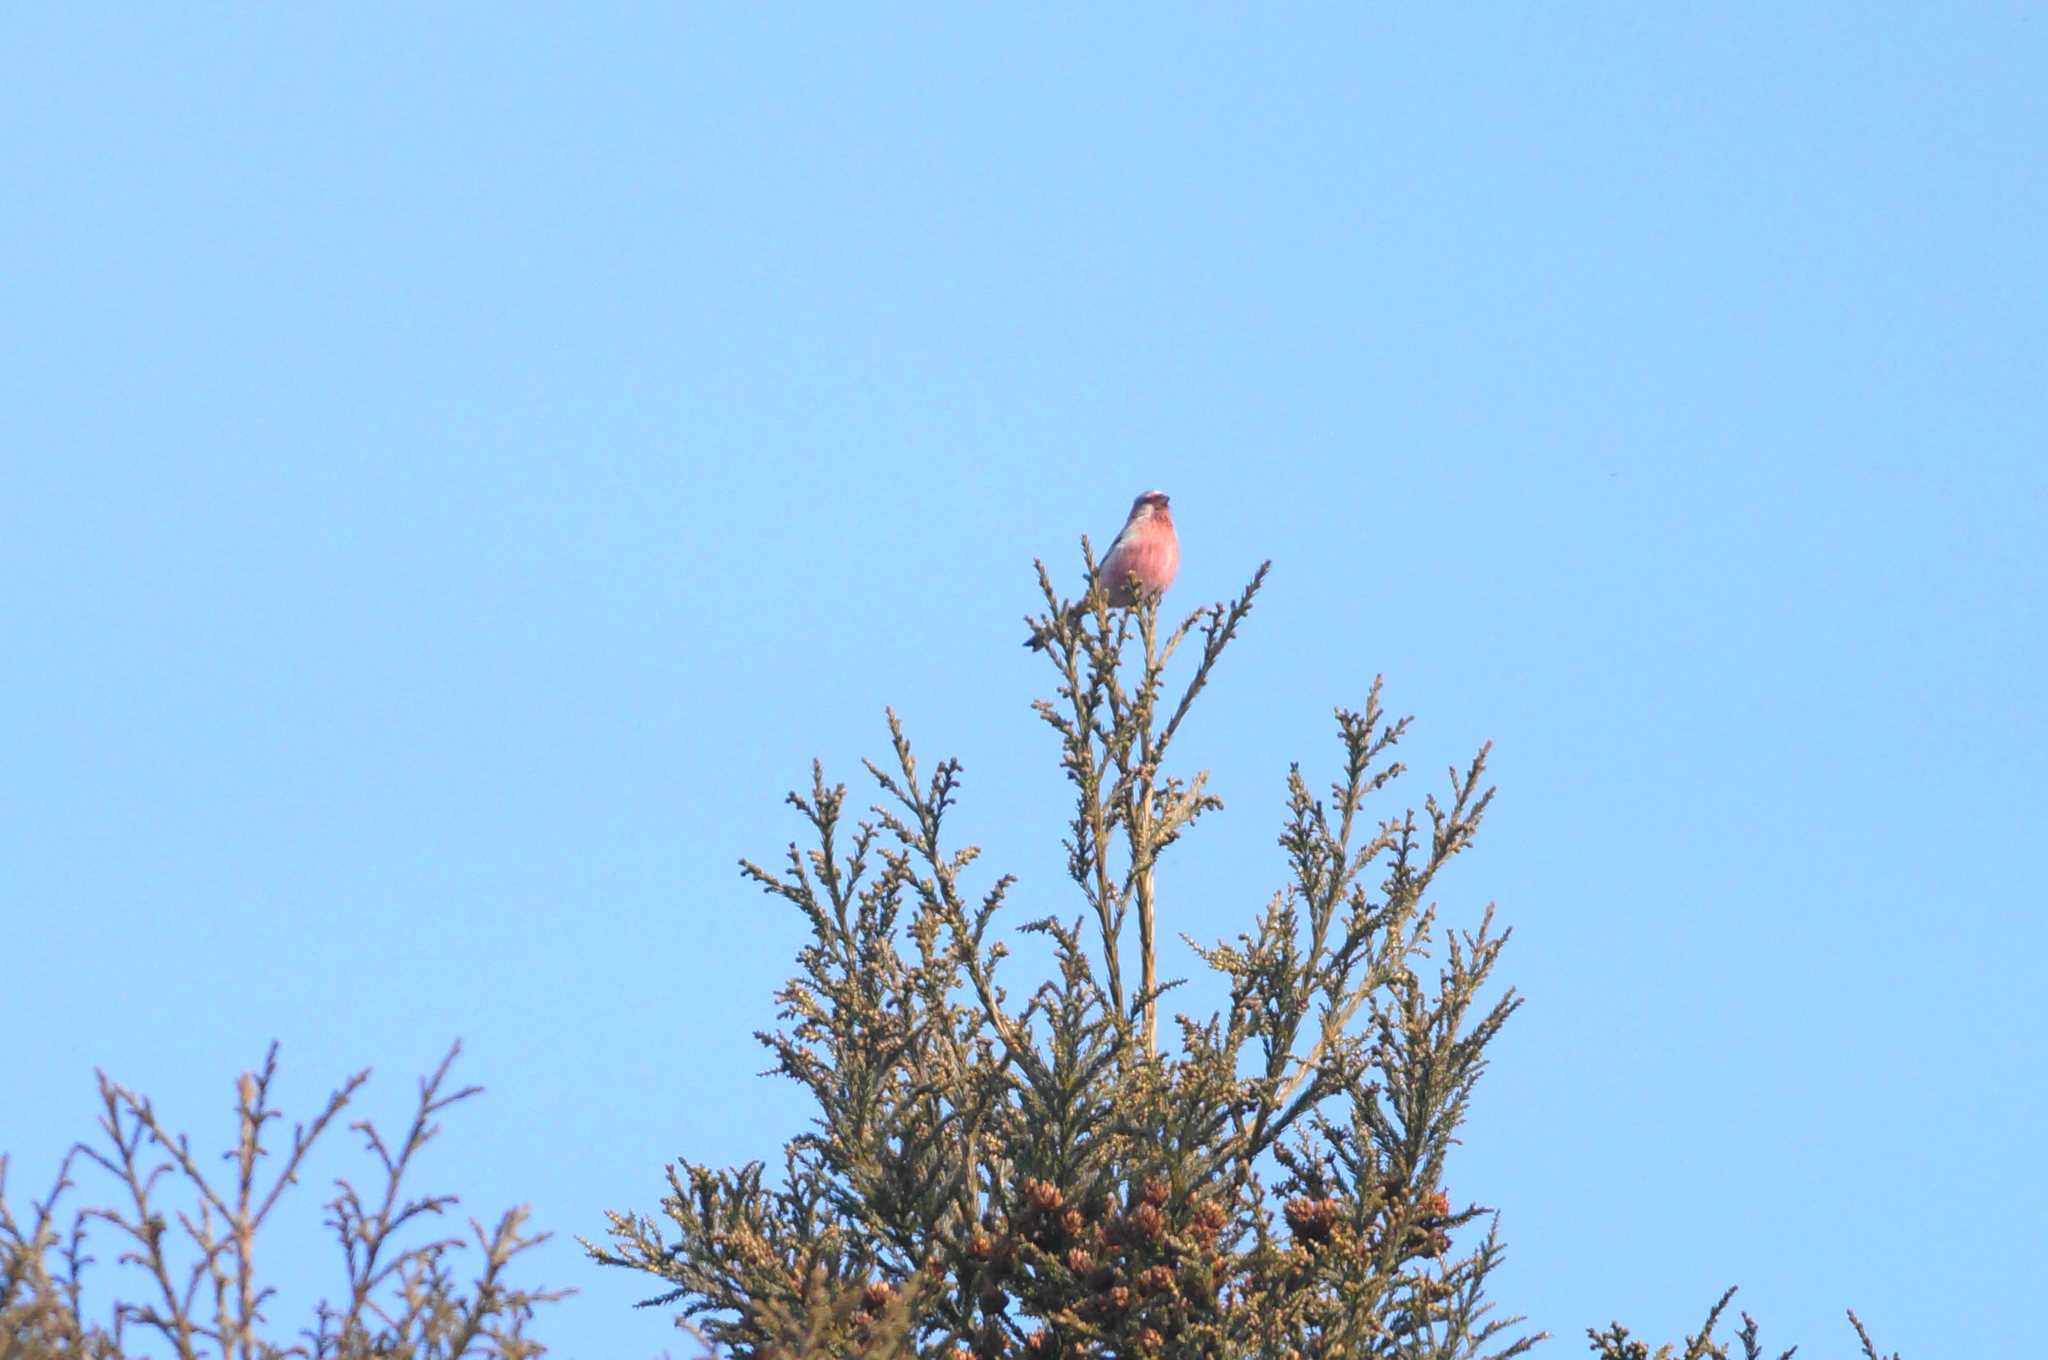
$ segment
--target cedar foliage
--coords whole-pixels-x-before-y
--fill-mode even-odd
[[[1731,1360],[1737,1353],[1732,1347],[1739,1344],[1741,1360],[1766,1360],[1758,1325],[1748,1313],[1741,1313],[1742,1327],[1735,1333],[1732,1344],[1717,1344],[1713,1334],[1736,1291],[1732,1286],[1712,1307],[1700,1332],[1685,1338],[1683,1345],[1665,1344],[1652,1351],[1647,1343],[1631,1339],[1628,1329],[1615,1322],[1607,1330],[1587,1329],[1597,1360]],[[1895,1352],[1890,1358],[1880,1354],[1860,1319],[1852,1309],[1846,1315],[1859,1341],[1862,1360],[1901,1360]],[[1779,1353],[1774,1360],[1793,1360],[1797,1346]]]
[[[367,1068],[346,1080],[311,1121],[295,1125],[282,1146],[267,1128],[284,1117],[269,1098],[278,1067],[274,1043],[261,1067],[236,1082],[236,1131],[225,1178],[210,1176],[187,1138],[164,1125],[151,1101],[99,1073],[99,1139],[77,1145],[61,1164],[52,1190],[20,1219],[5,1197],[6,1158],[0,1156],[0,1360],[108,1360],[145,1355],[232,1360],[365,1360],[531,1359],[546,1349],[524,1333],[536,1309],[568,1292],[516,1286],[508,1277],[514,1260],[548,1236],[525,1233],[526,1208],[509,1209],[490,1228],[472,1218],[467,1236],[421,1233],[458,1204],[454,1195],[410,1191],[415,1158],[440,1132],[437,1116],[480,1092],[478,1087],[448,1088],[459,1043],[420,1085],[414,1114],[402,1138],[391,1142],[368,1119],[350,1122],[377,1168],[364,1193],[342,1178],[325,1207],[344,1270],[340,1300],[322,1300],[296,1336],[275,1332],[266,1311],[276,1291],[259,1268],[258,1237],[285,1192],[297,1181],[308,1155],[370,1077]],[[102,1313],[91,1308],[86,1287],[96,1240],[117,1248],[109,1275],[115,1290]],[[104,1174],[109,1196],[65,1214],[65,1198],[80,1188],[71,1173],[80,1164]],[[465,1282],[457,1267],[472,1244],[482,1256],[476,1274]],[[266,1174],[265,1160],[283,1156]]]
[[[1237,939],[1189,946],[1229,989],[1226,1011],[1175,1016],[1162,1042],[1159,936],[1171,921],[1156,889],[1156,865],[1218,802],[1202,773],[1176,770],[1175,739],[1265,583],[1262,565],[1239,596],[1166,624],[1155,598],[1116,610],[1096,591],[1073,613],[1038,566],[1057,698],[1038,703],[1074,795],[1065,851],[1081,912],[1022,924],[1052,941],[1054,976],[1013,981],[996,925],[1014,879],[969,885],[978,850],[945,834],[963,777],[956,760],[923,766],[892,712],[889,760],[866,765],[878,799],[863,817],[815,765],[809,789],[789,797],[806,830],[776,869],[742,860],[744,878],[801,912],[812,932],[779,999],[785,1028],[758,1037],[818,1104],[817,1126],[788,1140],[778,1181],[762,1167],[672,1166],[661,1217],[614,1213],[599,1262],[650,1273],[710,1341],[741,1358],[852,1354],[957,1357],[1517,1357],[1539,1340],[1492,1310],[1484,1286],[1502,1251],[1488,1210],[1447,1187],[1449,1157],[1491,1042],[1521,1002],[1510,989],[1483,996],[1507,939],[1486,910],[1476,931],[1444,929],[1430,896],[1441,870],[1471,844],[1491,803],[1484,747],[1417,810],[1382,808],[1408,719],[1388,719],[1376,680],[1360,710],[1337,710],[1338,772],[1325,797],[1294,767],[1280,833],[1285,882]],[[1186,651],[1193,674],[1171,687],[1168,667]]]
[[[1055,975],[1013,990],[996,924],[1013,879],[968,888],[975,848],[951,846],[942,825],[962,786],[958,762],[921,767],[892,712],[890,761],[867,766],[879,799],[861,818],[814,764],[810,789],[788,798],[809,830],[775,871],[742,860],[743,877],[802,912],[813,934],[780,998],[785,1029],[758,1037],[819,1105],[815,1129],[789,1139],[776,1183],[762,1167],[671,1166],[661,1217],[610,1213],[611,1246],[584,1245],[598,1262],[653,1274],[701,1352],[762,1360],[1041,1357],[1153,1360],[1510,1360],[1545,1338],[1494,1312],[1484,1286],[1503,1253],[1490,1211],[1446,1188],[1448,1161],[1491,1041],[1521,1002],[1510,989],[1481,1001],[1508,933],[1442,929],[1429,894],[1441,869],[1470,845],[1491,803],[1484,747],[1417,811],[1380,810],[1408,719],[1387,719],[1376,679],[1361,710],[1337,710],[1338,771],[1324,799],[1291,767],[1280,835],[1285,881],[1236,941],[1187,944],[1228,988],[1228,1009],[1160,1027],[1158,860],[1220,801],[1167,762],[1175,738],[1266,579],[1262,565],[1241,594],[1164,627],[1155,598],[1115,610],[1093,589],[1077,610],[1060,598],[1040,565],[1057,699],[1038,703],[1075,797],[1065,850],[1081,913],[1022,924],[1052,941]],[[291,1338],[268,1326],[273,1290],[255,1264],[257,1235],[316,1143],[369,1077],[358,1072],[274,1149],[276,1046],[238,1082],[231,1176],[218,1185],[145,1098],[100,1074],[100,1139],[78,1145],[24,1220],[10,1209],[0,1156],[0,1360],[112,1360],[149,1355],[230,1360],[526,1360],[546,1350],[525,1332],[537,1309],[568,1292],[513,1285],[510,1267],[533,1244],[520,1207],[462,1237],[419,1234],[456,1201],[408,1189],[415,1157],[440,1131],[435,1117],[478,1091],[446,1088],[456,1050],[421,1083],[414,1118],[396,1143],[354,1121],[380,1176],[367,1196],[342,1179],[327,1207],[346,1287]],[[1598,1360],[1764,1360],[1756,1322],[1715,1341],[1730,1289],[1695,1336],[1653,1349],[1619,1324],[1586,1333]],[[105,1174],[112,1196],[66,1212],[79,1163]],[[118,1248],[96,1313],[85,1282],[102,1234]],[[1172,692],[1165,672],[1186,645],[1193,674]],[[1851,1312],[1862,1360],[1886,1360]],[[456,1264],[473,1244],[481,1263],[466,1283]]]

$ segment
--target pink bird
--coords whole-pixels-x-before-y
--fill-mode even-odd
[[[1166,493],[1154,490],[1143,493],[1134,500],[1128,518],[1098,566],[1098,579],[1112,606],[1134,605],[1142,592],[1157,595],[1165,593],[1177,576],[1179,547]],[[1034,650],[1046,647],[1050,634],[1040,630],[1025,643]],[[1070,624],[1085,611],[1077,604],[1067,616]]]

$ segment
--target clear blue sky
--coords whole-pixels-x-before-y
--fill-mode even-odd
[[[777,800],[817,755],[851,778],[894,703],[924,751],[966,760],[962,831],[1022,879],[1017,918],[1075,907],[1059,876],[1060,777],[1028,703],[1050,678],[1018,645],[1034,555],[1063,564],[1148,485],[1171,491],[1186,551],[1177,602],[1220,597],[1271,556],[1271,586],[1185,742],[1230,807],[1176,853],[1168,924],[1202,938],[1234,932],[1280,881],[1276,833],[1287,761],[1333,769],[1330,712],[1384,671],[1424,772],[1497,741],[1498,809],[1444,897],[1459,922],[1493,898],[1517,933],[1504,970],[1530,1001],[1499,1045],[1450,1186],[1501,1209],[1511,1255],[1495,1293],[1575,1352],[1609,1318],[1675,1336],[1730,1282],[1779,1348],[1847,1355],[1846,1306],[1914,1360],[2009,1353],[2037,1344],[2043,1192],[2043,512],[2048,509],[2048,8],[2020,1],[1957,5],[1179,7],[185,6],[12,5],[0,14],[0,949],[5,971],[0,1137],[25,1196],[91,1121],[95,1064],[144,1089],[205,1142],[224,1141],[233,1078],[277,1036],[299,1108],[357,1065],[378,1068],[368,1108],[393,1113],[453,1036],[485,1100],[455,1114],[429,1172],[479,1212],[524,1199],[561,1238],[539,1273],[584,1290],[540,1331],[565,1356],[649,1356],[676,1343],[636,1278],[586,1269],[570,1242],[611,1207],[652,1209],[665,1160],[769,1157],[806,1114],[754,1045],[799,926],[734,875],[795,831]],[[326,1251],[280,1254],[292,1298],[332,1284]]]

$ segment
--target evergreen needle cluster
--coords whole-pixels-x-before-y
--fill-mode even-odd
[[[1285,880],[1239,937],[1192,947],[1228,988],[1227,1010],[1174,1017],[1162,1040],[1159,941],[1173,914],[1155,888],[1158,862],[1218,804],[1201,772],[1176,772],[1174,742],[1264,584],[1263,565],[1240,595],[1166,625],[1155,599],[1117,610],[1096,591],[1074,611],[1039,567],[1057,698],[1039,703],[1074,795],[1065,855],[1081,910],[1020,925],[1051,938],[1054,976],[1013,979],[998,925],[1012,878],[972,885],[976,848],[951,843],[945,822],[961,788],[957,761],[923,767],[892,712],[890,760],[867,765],[878,798],[863,816],[815,766],[809,791],[790,795],[806,834],[777,869],[743,860],[743,875],[802,914],[812,933],[780,998],[785,1028],[759,1037],[817,1103],[817,1125],[787,1141],[781,1173],[677,1164],[659,1217],[615,1213],[599,1261],[650,1273],[710,1341],[736,1356],[1137,1357],[1512,1357],[1536,1342],[1486,1302],[1485,1279],[1502,1254],[1487,1212],[1446,1185],[1447,1164],[1490,1043],[1520,1003],[1510,989],[1483,1000],[1507,933],[1445,931],[1429,898],[1441,870],[1472,843],[1490,803],[1483,748],[1420,812],[1377,806],[1403,768],[1391,755],[1408,723],[1386,719],[1377,682],[1360,711],[1338,711],[1339,773],[1324,797],[1294,768],[1280,834]],[[1169,686],[1174,660],[1192,653],[1191,675]]]
[[[975,881],[976,848],[952,843],[945,824],[962,786],[956,760],[923,769],[893,712],[889,760],[868,765],[876,799],[862,815],[815,764],[809,790],[789,796],[806,829],[776,869],[742,860],[744,878],[801,913],[811,933],[780,996],[782,1029],[758,1036],[818,1107],[813,1126],[786,1141],[780,1170],[672,1165],[659,1216],[615,1213],[596,1261],[650,1274],[704,1353],[756,1360],[928,1357],[938,1360],[1508,1360],[1544,1339],[1494,1312],[1485,1287],[1502,1254],[1491,1212],[1448,1186],[1450,1156],[1492,1041],[1520,1004],[1513,990],[1488,988],[1506,940],[1487,907],[1475,932],[1444,928],[1431,897],[1444,866],[1471,844],[1491,803],[1484,747],[1417,810],[1383,806],[1408,720],[1386,718],[1376,680],[1361,711],[1338,710],[1336,777],[1321,796],[1297,766],[1288,772],[1278,888],[1234,940],[1185,942],[1228,999],[1214,1014],[1174,1014],[1162,1040],[1159,941],[1175,916],[1156,886],[1159,861],[1219,804],[1202,771],[1177,771],[1175,740],[1265,582],[1263,565],[1239,596],[1165,625],[1155,597],[1119,609],[1094,587],[1078,607],[1060,598],[1040,565],[1046,613],[1030,621],[1055,671],[1055,698],[1038,703],[1074,797],[1064,850],[1079,909],[1016,926],[1050,940],[1051,977],[1013,977],[1000,924],[1012,878]],[[218,1180],[144,1098],[101,1075],[100,1136],[65,1159],[52,1192],[20,1218],[8,1206],[0,1157],[0,1359],[443,1360],[540,1355],[526,1323],[560,1292],[513,1285],[509,1267],[533,1244],[520,1208],[461,1237],[432,1232],[455,1199],[405,1188],[442,1112],[477,1092],[447,1089],[450,1060],[422,1082],[411,1126],[393,1142],[364,1120],[352,1124],[377,1166],[370,1194],[340,1180],[326,1220],[343,1258],[345,1288],[292,1337],[274,1333],[256,1239],[308,1154],[368,1077],[358,1073],[283,1144],[272,1134],[276,1049],[237,1085],[237,1136]],[[1716,1343],[1724,1295],[1697,1336],[1653,1350],[1618,1324],[1587,1334],[1602,1360],[1763,1360],[1755,1322]],[[111,1194],[62,1215],[75,1165],[99,1172]],[[116,1248],[96,1312],[84,1284],[95,1244]],[[1852,1313],[1864,1360],[1883,1360]]]
[[[525,1233],[526,1208],[509,1209],[490,1227],[471,1219],[467,1236],[433,1231],[458,1201],[450,1194],[415,1194],[408,1188],[416,1156],[441,1132],[436,1117],[481,1088],[450,1089],[448,1078],[459,1044],[420,1085],[414,1115],[401,1139],[390,1140],[368,1119],[349,1123],[377,1165],[365,1192],[340,1178],[326,1216],[345,1268],[341,1295],[319,1303],[297,1335],[277,1333],[268,1314],[276,1292],[259,1267],[259,1236],[311,1152],[369,1078],[367,1069],[352,1076],[281,1147],[270,1128],[284,1118],[270,1098],[278,1059],[274,1044],[260,1069],[242,1075],[236,1085],[236,1134],[225,1178],[210,1176],[186,1137],[167,1128],[150,1101],[100,1073],[100,1139],[78,1145],[62,1163],[51,1192],[18,1218],[5,1198],[6,1158],[0,1158],[0,1360],[118,1360],[125,1356],[166,1355],[182,1360],[371,1360],[529,1360],[546,1349],[524,1333],[536,1309],[568,1292],[518,1286],[509,1279],[514,1260],[547,1237]],[[103,1174],[110,1195],[64,1215],[65,1199],[78,1190],[71,1171],[79,1164]],[[88,1305],[87,1276],[97,1263],[113,1294],[102,1313]],[[472,1245],[481,1259],[471,1276],[461,1268]],[[100,1263],[95,1244],[115,1255]]]

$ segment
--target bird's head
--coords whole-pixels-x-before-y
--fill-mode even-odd
[[[1141,494],[1134,500],[1129,517],[1133,519],[1158,517],[1162,519],[1169,518],[1169,499],[1166,493],[1156,490],[1150,490]]]

